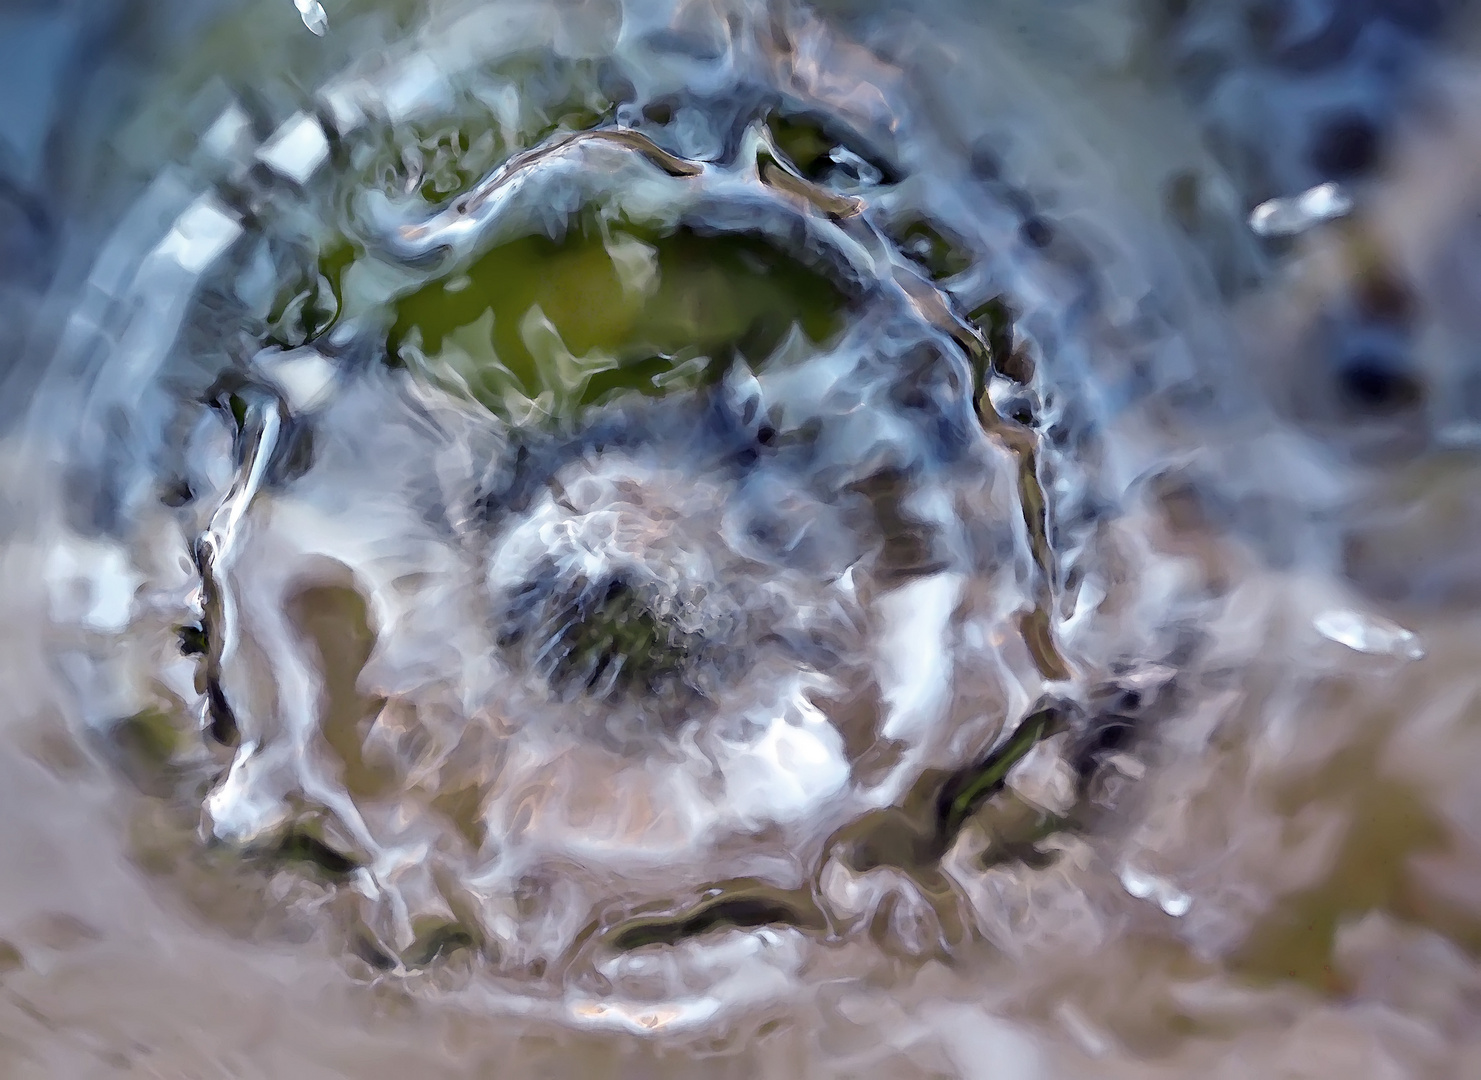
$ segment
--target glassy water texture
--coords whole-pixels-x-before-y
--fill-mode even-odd
[[[7,334],[0,809],[0,1073],[19,1076],[1135,1076],[1466,1076],[1481,1071],[1481,811],[1475,787],[1475,448],[1481,409],[1473,349],[1478,103],[1464,4],[1091,2],[813,6],[753,1],[18,5],[3,10],[0,238]]]

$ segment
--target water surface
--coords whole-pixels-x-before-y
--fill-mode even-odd
[[[0,1060],[14,1076],[778,1075],[921,1076],[1463,1076],[1475,1068],[1481,885],[1473,788],[1475,359],[1471,354],[1477,95],[1461,5],[669,3],[274,3],[18,7],[0,21],[0,42],[32,63],[3,139],[7,387],[0,926]]]

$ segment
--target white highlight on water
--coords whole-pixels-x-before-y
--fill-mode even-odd
[[[1142,871],[1131,866],[1125,866],[1121,871],[1120,880],[1125,891],[1134,898],[1150,900],[1171,917],[1180,918],[1188,914],[1192,907],[1193,901],[1191,896],[1166,879]]]
[[[304,112],[297,112],[287,119],[257,152],[258,160],[280,174],[300,185],[306,183],[329,156],[328,141],[318,121]]]
[[[156,250],[158,254],[171,257],[188,273],[198,276],[241,235],[242,228],[235,216],[210,196],[202,196],[182,214]]]
[[[1425,647],[1414,633],[1391,621],[1378,616],[1347,610],[1331,610],[1318,615],[1313,621],[1314,628],[1325,637],[1358,652],[1397,656],[1412,660],[1421,659],[1425,654]]]

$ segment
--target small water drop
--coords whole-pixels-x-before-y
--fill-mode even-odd
[[[1354,204],[1351,195],[1339,184],[1327,182],[1294,196],[1270,199],[1256,206],[1249,216],[1248,223],[1253,232],[1262,237],[1280,237],[1297,235],[1318,224],[1344,217],[1352,211]]]
[[[294,0],[296,6],[307,29],[317,36],[323,36],[327,29],[327,15],[321,3],[316,0]]]
[[[1336,610],[1323,613],[1312,622],[1316,630],[1325,637],[1356,651],[1370,654],[1391,655],[1413,660],[1421,659],[1426,654],[1423,645],[1414,633],[1386,619],[1349,610]]]

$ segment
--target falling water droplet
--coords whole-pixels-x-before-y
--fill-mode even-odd
[[[316,0],[294,0],[296,7],[300,14],[305,26],[316,36],[323,36],[327,29],[327,15],[321,3]]]

